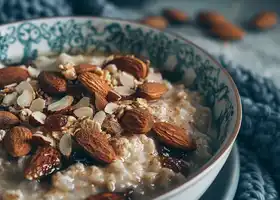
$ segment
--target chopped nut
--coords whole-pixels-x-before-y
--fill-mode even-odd
[[[75,116],[79,118],[84,117],[92,117],[93,115],[93,109],[89,107],[82,107],[80,108],[79,108],[75,110],[74,110],[73,114],[74,112]]]
[[[25,108],[21,110],[20,109],[19,116],[19,117],[22,121],[27,122],[29,121],[29,118],[32,113],[33,112],[29,109]]]
[[[38,111],[42,112],[45,107],[46,100],[45,102],[45,100],[41,98],[36,98],[38,99],[33,100],[30,107],[30,110],[34,112],[34,111]]]

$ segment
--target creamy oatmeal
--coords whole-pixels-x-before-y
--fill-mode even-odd
[[[211,110],[204,106],[204,99],[198,92],[192,91],[180,83],[173,84],[164,79],[161,73],[151,67],[149,61],[140,59],[133,56],[121,56],[117,55],[107,56],[71,56],[64,53],[56,57],[49,57],[41,56],[30,64],[0,69],[0,99],[1,103],[0,112],[0,192],[3,199],[22,200],[44,199],[48,200],[65,199],[98,199],[102,197],[124,199],[137,199],[151,197],[150,193],[159,194],[184,181],[187,176],[207,161],[212,155],[212,141],[209,135],[211,127]]]

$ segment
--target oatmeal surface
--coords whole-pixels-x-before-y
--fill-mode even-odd
[[[48,200],[63,199],[85,199],[92,195],[101,194],[105,192],[117,192],[126,199],[129,191],[134,195],[146,196],[149,190],[160,193],[183,182],[188,174],[200,167],[212,156],[212,140],[210,136],[211,122],[211,110],[204,105],[204,99],[198,92],[190,90],[180,83],[172,84],[163,78],[159,71],[151,67],[148,60],[141,60],[131,55],[123,56],[116,55],[108,56],[99,55],[89,56],[73,56],[63,53],[56,57],[39,57],[29,65],[20,66],[20,78],[13,82],[0,82],[1,90],[1,102],[0,117],[3,123],[0,127],[0,192],[4,200],[9,199],[21,200],[44,199]]]

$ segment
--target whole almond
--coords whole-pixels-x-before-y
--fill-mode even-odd
[[[148,17],[147,17],[141,20],[141,23],[145,24],[151,27],[162,30],[166,28],[167,28],[168,24],[168,22],[164,17],[160,16],[150,16]]]
[[[176,9],[172,8],[174,9],[166,9],[163,11],[163,15],[171,22],[178,23],[186,23],[188,20],[188,15],[184,12],[180,10]]]
[[[116,159],[116,155],[114,150],[111,145],[110,145],[108,140],[104,134],[97,132],[93,132],[89,131],[86,129],[80,129],[75,135],[75,139],[78,144],[93,158],[103,163],[107,163],[108,164],[112,162]]]
[[[34,155],[32,155],[30,162],[29,162],[24,171],[24,177],[29,180],[35,180],[43,177],[48,175],[52,173],[58,168],[60,167],[61,161],[61,155],[59,151],[53,147],[49,146],[39,146]]]
[[[274,12],[262,12],[258,14],[252,19],[252,20],[250,25],[254,27],[255,28],[265,30],[263,29],[268,29],[273,27],[273,26],[277,24],[277,14]]]
[[[20,122],[18,117],[13,114],[10,112],[4,111],[0,111],[0,129],[6,129],[18,124]]]
[[[95,107],[97,111],[104,110],[104,109],[108,103],[108,101],[102,96],[97,93],[95,95]]]
[[[4,145],[7,151],[11,156],[15,157],[19,157],[27,155],[31,150],[31,147],[30,142],[32,138],[32,133],[28,128],[20,126],[15,126],[17,127],[13,127],[5,136],[4,141]]]
[[[197,147],[195,142],[188,131],[189,130],[185,130],[175,125],[165,122],[156,122],[153,127],[153,131],[155,132],[159,139],[161,141],[167,145],[171,146],[172,147],[181,149],[186,150],[195,150]]]
[[[66,92],[67,90],[67,83],[66,81],[59,73],[55,72],[49,72],[43,71],[39,74],[38,79],[39,85],[42,90],[47,93],[52,94],[61,94]]]
[[[80,64],[76,66],[75,65],[75,70],[77,75],[81,74],[85,72],[92,72],[96,70],[97,68],[97,66],[92,64]]]
[[[0,88],[2,88],[7,85],[14,83],[18,83],[25,80],[29,77],[29,74],[27,70],[23,68],[19,67],[8,67],[4,68],[1,68],[0,71]]]
[[[111,88],[110,87],[106,82],[105,80],[101,78],[97,75],[93,73],[89,72],[87,72],[80,74],[78,77],[79,81],[93,94],[97,93],[100,95],[104,97],[106,97],[108,93]]]
[[[143,98],[147,100],[155,100],[161,98],[162,95],[166,93],[168,89],[165,84],[161,83],[151,82],[146,82],[139,86],[136,92],[136,96],[139,97]]]
[[[136,134],[144,134],[150,131],[153,125],[154,121],[153,117],[150,112],[146,109],[136,108],[130,110],[126,110],[120,120],[120,123],[123,129],[128,132]]]
[[[214,25],[222,23],[227,22],[227,21],[224,16],[217,12],[213,11],[202,11],[200,12],[199,12],[196,18],[196,19],[198,23],[199,24],[203,26],[210,27]]]
[[[245,33],[242,29],[235,25],[228,22],[226,24],[226,22],[224,23],[216,24],[211,27],[210,32],[213,35],[220,38],[220,39],[225,40],[240,40],[244,38]]]
[[[141,60],[135,57],[131,56],[117,56],[112,60],[105,64],[104,68],[105,67],[110,64],[115,64],[118,69],[126,72],[134,76],[135,78],[140,79],[144,79],[148,74],[149,70],[149,66]]]

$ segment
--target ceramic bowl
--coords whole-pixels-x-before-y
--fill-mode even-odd
[[[238,91],[232,79],[225,69],[208,54],[202,49],[191,42],[178,36],[164,32],[142,25],[127,21],[102,18],[86,17],[59,17],[55,18],[42,19],[13,23],[0,26],[0,58],[1,62],[6,64],[18,62],[23,62],[29,59],[33,59],[40,55],[52,54],[56,53],[67,52],[73,54],[96,51],[129,53],[149,58],[154,66],[171,70],[176,70],[180,75],[177,79],[185,79],[186,84],[190,85],[198,90],[206,97],[208,106],[211,107],[213,114],[213,122],[215,129],[212,135],[219,143],[219,147],[212,158],[198,170],[190,175],[185,183],[168,192],[157,197],[158,200],[169,199],[181,199],[196,200],[203,194],[210,185],[224,164],[230,152],[239,130],[241,121],[241,105]]]

